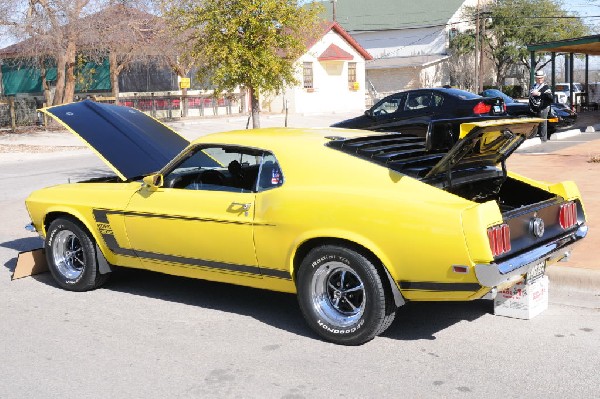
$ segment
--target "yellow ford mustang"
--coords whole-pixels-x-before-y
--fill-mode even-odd
[[[450,301],[479,299],[522,279],[542,276],[546,266],[568,256],[571,245],[586,236],[585,214],[577,187],[571,182],[553,184],[535,181],[506,171],[505,160],[525,139],[535,133],[539,119],[498,120],[463,124],[455,145],[445,149],[435,133],[423,138],[398,134],[336,129],[273,129],[228,132],[205,136],[191,143],[157,121],[136,110],[86,101],[45,109],[96,151],[118,175],[42,189],[31,194],[25,202],[35,228],[44,239],[49,267],[60,287],[81,292],[102,285],[115,265],[292,293],[296,293],[307,323],[326,340],[347,345],[362,344],[384,331],[392,322],[397,308],[407,301]]]

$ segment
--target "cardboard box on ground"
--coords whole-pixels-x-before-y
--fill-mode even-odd
[[[22,252],[18,253],[17,264],[13,273],[12,280],[13,280],[41,273],[48,271],[44,249],[40,248],[30,251]]]
[[[548,308],[548,277],[544,276],[529,284],[523,280],[511,287],[498,292],[494,301],[494,314],[508,317],[524,319],[530,319],[541,313]]]

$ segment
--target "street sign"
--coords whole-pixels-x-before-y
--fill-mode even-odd
[[[191,80],[190,78],[180,78],[180,82],[179,83],[180,89],[186,89],[190,88]]]

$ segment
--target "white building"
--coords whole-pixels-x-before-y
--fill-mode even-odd
[[[365,62],[372,59],[371,55],[359,44],[337,23],[331,23],[324,25],[323,34],[315,43],[309,44],[307,52],[299,58],[297,76],[301,85],[286,89],[282,94],[263,101],[262,108],[274,112],[284,111],[287,104],[289,113],[305,113],[362,112],[365,108]]]
[[[448,57],[449,39],[452,34],[474,26],[473,22],[462,16],[466,7],[476,7],[479,0],[429,0],[409,1],[387,0],[336,0],[336,21],[354,37],[358,43],[370,53],[374,59],[366,64],[367,85],[372,94],[380,97],[384,94],[412,88],[440,86],[450,84],[449,73],[445,61]],[[331,1],[323,1],[327,11],[326,17],[331,18],[333,13]],[[488,0],[480,0],[481,5]]]

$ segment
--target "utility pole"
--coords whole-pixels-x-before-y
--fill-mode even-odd
[[[474,64],[475,68],[474,72],[475,78],[475,90],[479,89],[479,73],[478,62],[479,56],[478,58],[479,48],[479,26],[480,4],[480,0],[477,1],[476,16],[475,39],[475,51]]]
[[[336,22],[336,6],[337,0],[330,0],[330,1],[332,4],[332,18],[333,22]]]
[[[486,24],[485,3],[482,13],[483,18],[481,20],[482,24],[481,29],[481,41],[479,59],[479,67],[478,71],[479,73],[478,78],[479,84],[477,93],[481,93],[483,90],[484,72],[483,68],[484,54],[484,44],[485,36]]]

